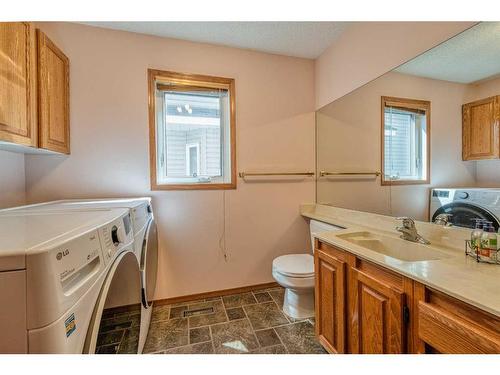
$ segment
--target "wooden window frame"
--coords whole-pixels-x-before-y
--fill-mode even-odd
[[[227,78],[194,74],[180,73],[152,69],[148,69],[148,98],[149,120],[149,142],[150,164],[150,174],[151,190],[211,190],[236,189],[236,121],[235,98],[235,80],[231,78]],[[157,151],[156,128],[156,81],[164,81],[170,83],[175,83],[181,86],[215,88],[226,88],[229,92],[229,98],[230,124],[229,128],[230,136],[229,142],[230,160],[230,182],[216,183],[165,184],[165,183],[158,184],[157,177]]]
[[[417,185],[430,184],[431,166],[430,160],[431,158],[431,142],[430,138],[431,130],[431,101],[383,96],[381,98],[381,186],[398,185]],[[426,164],[427,172],[425,180],[385,180],[385,107],[389,105],[403,108],[420,110],[425,111],[426,119],[426,146],[427,156]]]

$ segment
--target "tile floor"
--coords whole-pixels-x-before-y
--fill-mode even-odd
[[[281,311],[285,289],[279,287],[238,294],[170,305],[154,306],[150,328],[143,353],[170,354],[228,354],[233,353],[244,354],[248,353],[255,354],[322,354],[326,352],[316,340],[314,332],[314,318],[298,320],[288,317]]]
[[[96,354],[132,354],[137,353],[140,321],[141,306],[137,305],[124,310],[122,308],[108,309],[104,310],[99,329],[99,334],[97,340]]]

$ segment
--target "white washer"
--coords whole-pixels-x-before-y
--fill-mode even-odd
[[[127,208],[130,212],[134,237],[134,250],[141,272],[141,318],[139,338],[139,352],[141,354],[147,337],[153,308],[153,299],[156,286],[158,257],[158,242],[157,229],[149,196],[140,198],[92,199],[74,199],[53,201],[18,207],[10,209],[0,210],[0,214],[16,210],[29,211],[50,211],[54,210],[75,211],[91,211],[104,208]]]
[[[118,307],[117,302],[122,302],[124,306],[141,306],[140,285],[140,271],[133,250],[133,236],[129,211],[125,209],[102,209],[87,212],[57,211],[52,212],[15,210],[0,214],[0,306],[0,353],[78,353],[95,352],[99,334],[106,326],[103,318],[105,309]],[[127,350],[138,350],[138,338],[129,336],[133,342],[127,342]]]
[[[463,227],[474,228],[474,219],[484,219],[492,222],[497,231],[500,226],[500,189],[478,188],[436,188],[431,190],[430,202],[429,221],[434,222],[435,218],[440,214],[451,214],[450,221],[453,225]]]

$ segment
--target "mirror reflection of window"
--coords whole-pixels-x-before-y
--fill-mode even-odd
[[[397,98],[382,97],[382,109],[383,113],[382,120],[383,137],[382,148],[382,185],[399,184],[422,184],[429,183],[429,154],[430,102],[426,101]]]

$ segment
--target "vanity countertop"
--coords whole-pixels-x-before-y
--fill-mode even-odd
[[[441,251],[446,252],[449,256],[443,259],[411,262],[402,261],[362,247],[342,239],[337,235],[361,231],[369,231],[376,234],[398,238],[399,234],[394,228],[402,223],[393,217],[316,204],[301,205],[301,215],[308,218],[328,223],[345,228],[341,230],[321,233],[315,236],[320,240],[345,250],[362,258],[373,262],[479,308],[492,314],[500,317],[500,265],[479,263],[471,257],[464,254],[464,240],[470,238],[470,230],[453,227],[445,227],[425,222],[416,222],[416,226],[420,235],[431,241],[431,246],[436,247]],[[405,246],[406,241],[401,241],[401,245]]]

